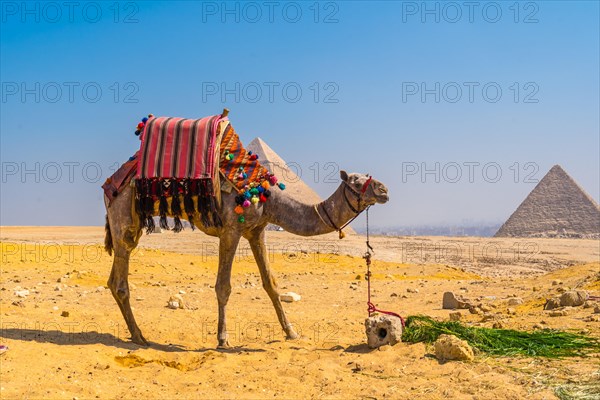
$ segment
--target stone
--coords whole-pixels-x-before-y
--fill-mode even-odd
[[[562,307],[570,306],[570,307],[583,305],[589,296],[587,292],[583,290],[570,290],[572,291],[567,291],[563,293],[560,297],[560,303]]]
[[[596,314],[600,314],[600,306],[596,306],[594,309],[594,313]]]
[[[285,292],[287,293],[280,294],[280,300],[284,302],[288,302],[289,303],[299,301],[301,300],[301,296],[296,293],[292,292]]]
[[[508,299],[508,305],[510,306],[514,306],[523,304],[524,300],[518,297],[513,297]]]
[[[510,307],[507,309],[507,313],[510,315],[514,315],[516,314],[516,310],[514,308],[510,308]]]
[[[448,360],[469,361],[474,360],[474,352],[470,345],[465,341],[460,339],[453,335],[441,334],[434,344],[435,355],[438,360],[443,362]]]
[[[167,304],[167,307],[171,309],[184,309],[185,307],[185,303],[181,295],[177,294],[170,297]]]
[[[561,307],[561,303],[559,298],[552,298],[547,300],[544,306],[544,310],[552,310]]]
[[[69,317],[70,315],[71,314],[67,311],[62,311],[61,316],[62,317]]]
[[[563,284],[562,283],[562,281],[557,279],[556,279],[552,281],[552,285],[554,286]]]
[[[490,312],[492,311],[492,307],[488,306],[490,305],[483,304],[478,307],[485,313]]]
[[[462,313],[459,311],[455,311],[457,312],[451,312],[449,315],[450,322],[451,321],[460,321],[462,317]]]
[[[393,346],[401,341],[403,330],[401,319],[394,316],[386,315],[378,315],[370,317],[365,320],[365,326],[367,338],[367,343],[370,348],[378,348],[382,346],[389,345]]]
[[[409,293],[419,293],[419,290],[414,288],[407,288],[406,292],[407,291]]]
[[[533,327],[533,329],[544,329],[544,326],[541,324],[534,324]]]
[[[12,305],[15,306],[24,308],[25,306],[25,304],[23,300],[19,300],[18,301],[14,301],[13,300]]]
[[[452,292],[445,292],[443,295],[443,300],[442,309],[468,309],[472,306],[469,301],[469,300],[462,297],[456,295]]]
[[[394,292],[395,293],[392,293],[391,292],[390,297],[398,297],[398,294]]]
[[[596,315],[591,315],[585,318],[584,319],[585,322],[600,322],[600,316]]]
[[[30,291],[25,289],[23,290],[15,290],[14,295],[18,297],[23,298],[27,297],[30,293]]]
[[[567,310],[563,310],[565,309],[561,310],[554,310],[549,312],[549,316],[553,317],[557,317],[564,316],[568,315],[568,314]]]

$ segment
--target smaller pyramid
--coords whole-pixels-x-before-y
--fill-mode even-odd
[[[269,146],[260,138],[257,137],[246,146],[246,149],[258,155],[260,162],[272,173],[276,175],[281,182],[285,183],[286,187],[285,192],[299,201],[308,204],[317,204],[322,201],[321,197],[302,180],[293,170],[293,165],[291,169],[286,162]],[[348,233],[356,233],[350,226],[343,229]]]
[[[560,237],[583,238],[600,238],[600,208],[593,198],[586,193],[559,165],[555,165],[550,170],[496,233],[494,237]]]

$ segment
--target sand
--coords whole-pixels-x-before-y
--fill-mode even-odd
[[[198,232],[166,233],[145,236],[131,260],[130,277],[134,313],[151,348],[131,344],[126,326],[106,284],[112,260],[102,249],[103,229],[99,227],[1,227],[2,263],[0,283],[1,343],[9,346],[9,351],[0,356],[0,398],[318,398],[553,399],[557,389],[573,389],[588,381],[599,387],[599,357],[559,360],[477,355],[474,362],[439,362],[432,356],[433,346],[404,343],[371,351],[365,344],[366,288],[362,255],[365,249],[364,236],[350,235],[340,242],[334,234],[318,238],[301,238],[282,232],[268,232],[272,266],[282,292],[292,291],[302,295],[302,301],[284,304],[289,319],[303,335],[300,340],[286,342],[245,241],[233,266],[232,293],[228,307],[228,326],[232,350],[216,350],[217,301],[213,290],[216,274],[216,241]],[[591,308],[575,307],[565,316],[551,317],[541,309],[546,299],[572,287],[586,289],[593,295],[600,295],[600,245],[592,240],[540,239],[531,240],[421,237],[412,238],[374,237],[374,301],[381,307],[406,315],[423,314],[447,320],[450,311],[441,309],[442,293],[449,290],[488,305],[499,318],[483,323],[481,315],[465,313],[465,322],[489,327],[499,322],[506,328],[532,330],[535,325],[598,335],[600,325]],[[180,292],[187,308],[174,310],[166,307],[169,297]],[[520,296],[525,303],[514,307],[515,315],[508,312],[507,298]],[[24,299],[14,295],[17,290],[30,290]]]

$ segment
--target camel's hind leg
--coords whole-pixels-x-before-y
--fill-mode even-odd
[[[297,339],[298,335],[287,317],[282,306],[274,278],[271,273],[268,260],[268,256],[265,244],[265,237],[264,228],[260,228],[252,232],[251,236],[248,238],[254,257],[259,269],[263,286],[272,302],[282,328],[286,334],[287,339]]]
[[[133,192],[132,188],[127,188],[119,195],[107,209],[109,227],[112,238],[114,254],[114,259],[111,273],[108,281],[108,285],[119,307],[126,322],[134,343],[147,346],[148,344],[137,324],[133,315],[130,304],[130,294],[128,282],[129,266],[129,262],[130,254],[137,245],[142,232],[140,222],[138,217],[132,213],[131,203]]]

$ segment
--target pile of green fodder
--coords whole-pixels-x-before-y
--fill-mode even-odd
[[[473,347],[481,352],[497,356],[512,356],[516,355],[551,358],[557,358],[581,356],[600,352],[600,340],[586,335],[547,329],[528,332],[505,329],[495,329],[480,327],[470,327],[454,321],[441,322],[426,316],[409,316],[406,321],[406,326],[402,336],[402,341],[413,343],[421,342],[434,343],[441,334],[453,335],[467,342]]]

